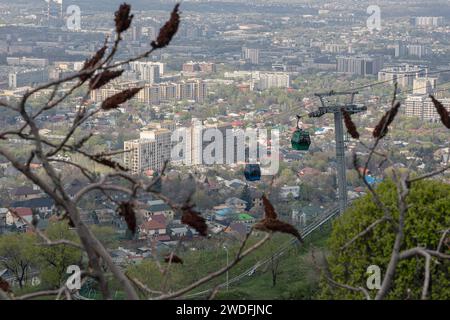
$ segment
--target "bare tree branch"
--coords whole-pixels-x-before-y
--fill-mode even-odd
[[[239,250],[235,259],[231,263],[224,267],[208,275],[186,287],[175,292],[160,296],[156,299],[161,300],[171,299],[178,297],[202,285],[223,274],[235,266],[239,262],[244,258],[259,248],[271,238],[271,233],[267,234],[259,241],[246,250],[243,251],[246,244],[250,235],[250,231],[246,238],[243,242]]]

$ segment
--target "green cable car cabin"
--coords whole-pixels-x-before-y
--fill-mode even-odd
[[[306,131],[302,129],[298,128],[293,134],[291,140],[292,149],[300,151],[305,151],[309,150],[309,149],[311,142],[310,134]]]
[[[311,142],[310,134],[306,131],[300,128],[300,122],[301,116],[297,115],[297,128],[295,132],[293,134],[291,140],[292,149],[300,151],[305,151],[309,150],[309,149]]]

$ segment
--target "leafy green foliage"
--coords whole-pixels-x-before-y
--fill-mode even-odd
[[[380,224],[364,237],[359,239],[345,250],[340,248],[372,223],[385,214],[375,204],[370,194],[354,203],[350,209],[334,223],[332,234],[329,241],[330,256],[328,260],[331,273],[335,281],[358,287],[366,287],[366,280],[369,275],[365,272],[370,265],[377,265],[381,268],[383,277],[390,258],[395,237],[395,226],[388,222]],[[433,250],[437,248],[441,235],[439,231],[445,230],[450,224],[450,185],[431,180],[414,183],[407,201],[411,206],[407,214],[405,224],[405,238],[402,246],[402,250],[420,246]],[[425,260],[421,257],[403,260],[398,265],[392,288],[387,299],[420,299],[424,276]],[[446,261],[437,261],[433,259],[431,266],[431,281],[429,299],[450,299],[450,263]],[[396,199],[396,185],[389,180],[380,185],[376,190],[382,200],[393,212],[394,221],[398,220],[398,213]],[[342,289],[331,287],[324,279],[321,284],[321,298],[353,299],[358,298],[364,298],[361,294]]]
[[[36,253],[37,249],[35,236],[28,234],[10,234],[0,237],[0,268],[8,269],[9,272],[13,275],[19,286],[21,288],[26,284],[33,266],[36,266],[37,260]]]
[[[74,247],[62,244],[55,246],[42,246],[37,253],[40,267],[40,274],[42,283],[46,286],[51,287],[60,287],[61,285],[68,275],[66,272],[69,265],[80,265],[82,254],[80,250]],[[70,230],[66,223],[63,222],[51,223],[46,231],[46,235],[53,241],[64,239],[76,242],[78,241],[78,237],[74,232]]]

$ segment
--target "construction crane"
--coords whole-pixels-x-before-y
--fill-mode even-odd
[[[347,206],[347,187],[346,174],[345,151],[345,144],[343,124],[343,109],[350,114],[354,114],[366,111],[367,107],[362,104],[355,104],[354,101],[355,95],[359,93],[355,91],[343,92],[337,92],[331,91],[326,93],[318,93],[314,94],[321,100],[321,106],[315,111],[309,113],[309,117],[321,117],[328,113],[334,114],[335,132],[336,153],[339,203],[339,210],[341,214],[344,212]],[[333,96],[350,96],[350,102],[346,103],[339,103],[337,100],[331,103],[326,99]]]

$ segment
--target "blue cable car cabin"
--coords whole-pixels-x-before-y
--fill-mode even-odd
[[[259,164],[247,164],[245,167],[244,174],[247,181],[259,181],[261,178],[261,170]]]

